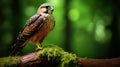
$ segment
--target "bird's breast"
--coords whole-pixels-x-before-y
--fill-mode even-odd
[[[34,36],[30,38],[30,41],[36,44],[37,43],[42,43],[42,42],[44,39],[48,34],[54,27],[55,22],[54,24],[54,18],[45,18],[45,20],[44,20],[42,25],[38,31]]]

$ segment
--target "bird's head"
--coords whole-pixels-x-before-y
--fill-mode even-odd
[[[40,14],[42,13],[51,14],[53,13],[54,8],[52,4],[45,3],[41,5],[38,9],[37,13]]]

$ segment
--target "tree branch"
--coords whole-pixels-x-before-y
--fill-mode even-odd
[[[77,59],[77,63],[82,65],[84,67],[120,67],[120,56],[119,58],[105,59],[91,59],[83,58],[79,58]]]
[[[39,66],[44,67],[120,67],[120,56],[119,58],[105,59],[95,59],[81,58],[77,58],[75,54],[73,54],[66,52],[62,49],[58,47],[54,46],[48,46],[50,47],[46,47],[42,50],[30,53],[26,55],[19,57],[21,56],[9,57],[0,58],[0,67],[41,67]]]

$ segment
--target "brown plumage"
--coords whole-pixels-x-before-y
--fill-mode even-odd
[[[27,42],[31,42],[35,44],[41,44],[44,39],[54,27],[55,23],[54,18],[52,15],[53,10],[53,6],[50,4],[45,4],[47,3],[43,4],[39,7],[37,12],[34,16],[29,19],[24,27],[19,34],[18,38],[17,36],[17,41],[13,44],[12,49],[12,51],[10,55],[14,55],[18,54],[23,47],[24,47]]]

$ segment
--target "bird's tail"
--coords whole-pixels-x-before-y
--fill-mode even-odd
[[[11,47],[12,52],[11,50],[10,56],[14,56],[18,54],[22,49],[25,45],[25,41],[23,40],[17,40]]]

